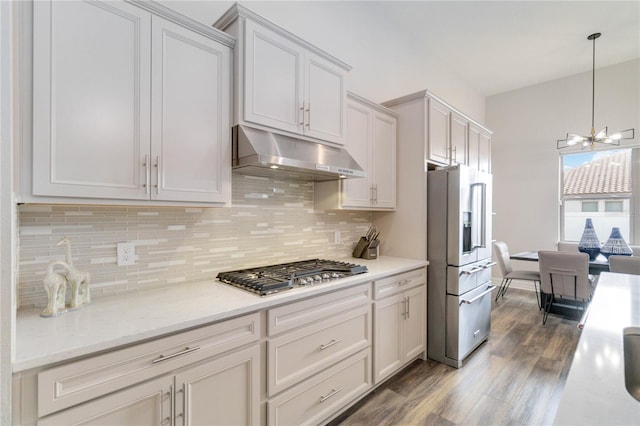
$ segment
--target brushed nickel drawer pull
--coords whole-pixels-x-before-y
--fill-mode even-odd
[[[196,351],[200,349],[200,348],[201,347],[197,346],[191,348],[187,347],[183,350],[166,356],[165,355],[161,355],[157,358],[152,361],[153,364],[159,363],[170,359]]]
[[[342,341],[342,339],[340,339],[336,340],[334,339],[329,342],[329,343],[321,345],[319,349],[322,350],[326,349]]]
[[[338,393],[342,391],[342,388],[338,388],[340,389],[332,389],[326,396],[322,396],[321,395],[319,403],[320,401],[321,403],[327,400],[332,397]]]

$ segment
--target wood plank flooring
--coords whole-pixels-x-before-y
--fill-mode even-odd
[[[330,426],[371,425],[549,425],[553,421],[580,334],[576,320],[567,319],[551,314],[546,324],[542,326],[542,313],[538,310],[535,293],[511,288],[505,296],[493,305],[491,334],[489,340],[472,354],[460,370],[436,362],[418,360],[383,384],[353,407],[330,423]]]

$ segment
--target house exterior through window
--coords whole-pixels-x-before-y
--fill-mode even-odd
[[[561,239],[567,241],[579,241],[584,229],[586,219],[591,218],[599,239],[603,244],[610,235],[612,227],[618,227],[627,243],[633,243],[633,227],[639,225],[633,223],[633,201],[634,187],[634,149],[626,148],[612,150],[566,154],[561,156],[562,173],[561,200]]]

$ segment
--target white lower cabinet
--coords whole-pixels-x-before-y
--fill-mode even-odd
[[[38,424],[53,425],[90,424],[94,425],[213,424],[253,425],[260,422],[260,386],[261,382],[260,315],[255,313],[140,344],[75,361],[38,372],[35,387],[23,386],[20,398],[31,398],[37,394]],[[30,423],[27,418],[21,423]]]
[[[267,420],[269,425],[296,425],[321,423],[371,389],[371,284],[367,283],[358,286],[275,308],[267,311],[268,323],[267,332],[269,336],[267,343],[267,392],[269,399],[267,403]]]
[[[425,352],[426,346],[426,272],[422,269],[375,281],[374,286],[376,298],[374,302],[374,383],[377,384],[408,363]]]
[[[78,424],[97,425],[190,425],[194,424],[251,425],[259,423],[259,345],[254,345],[221,358],[217,358],[183,370],[173,376],[169,375],[117,392],[37,421],[39,425],[74,425]]]
[[[171,389],[173,382],[173,377],[165,376],[127,389],[45,418],[38,421],[38,425],[46,426],[61,425],[75,425],[79,424],[96,425],[171,425],[172,406]]]

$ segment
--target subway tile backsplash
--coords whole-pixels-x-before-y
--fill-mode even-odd
[[[20,235],[18,301],[20,307],[45,306],[47,298],[42,282],[48,261],[65,259],[65,247],[55,245],[64,236],[70,237],[73,262],[76,268],[91,273],[91,298],[95,299],[111,294],[213,279],[219,271],[313,258],[350,259],[353,245],[370,225],[369,212],[326,212],[313,210],[313,183],[233,174],[233,200],[231,208],[145,207],[73,205],[23,205],[19,207],[19,231]],[[135,243],[136,265],[119,267],[116,262],[116,245],[119,241]],[[341,243],[334,244],[335,230],[340,232]]]

